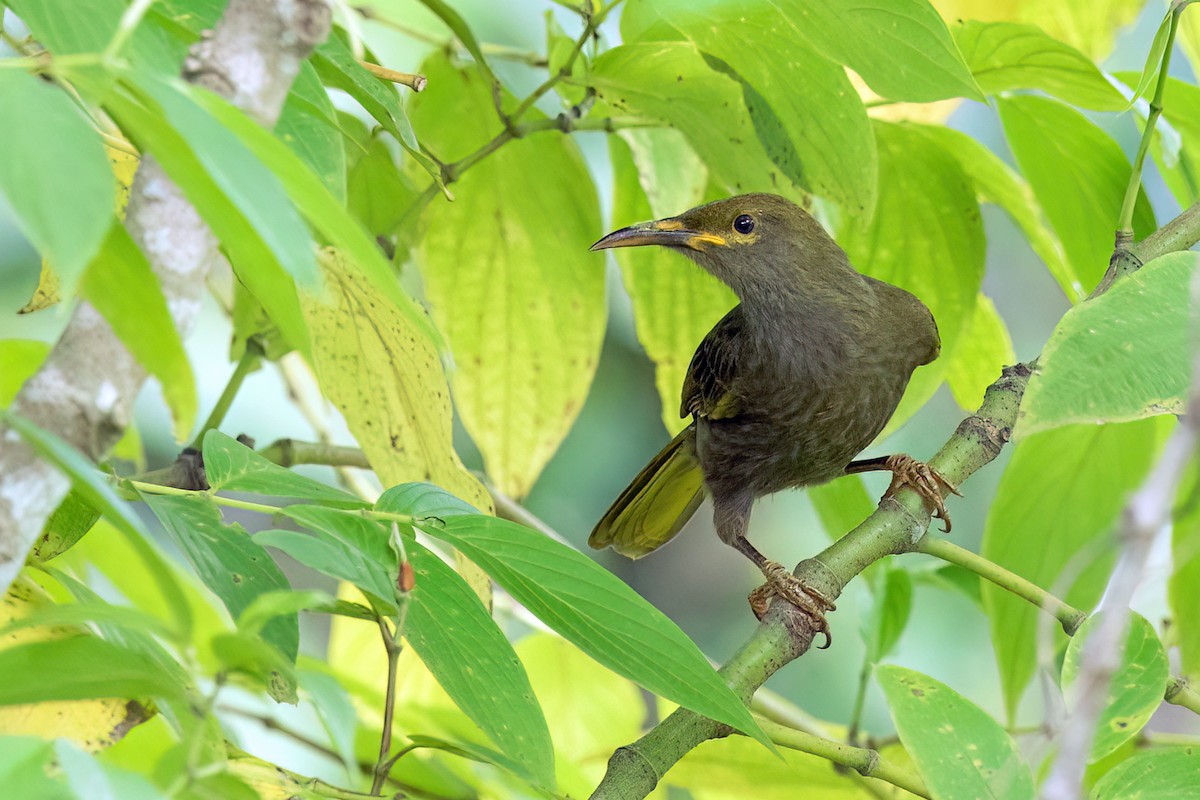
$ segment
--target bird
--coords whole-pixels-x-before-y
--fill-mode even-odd
[[[654,245],[681,254],[730,287],[739,301],[701,341],[690,363],[682,389],[680,417],[692,421],[643,468],[598,522],[588,540],[593,549],[611,546],[622,555],[637,559],[669,543],[709,495],[718,538],[754,562],[766,580],[747,597],[754,613],[761,620],[773,599],[781,598],[810,615],[814,631],[831,643],[825,613],[835,609],[832,602],[753,546],[746,535],[755,499],[790,488],[821,484],[843,475],[880,470],[894,475],[885,497],[905,486],[914,487],[949,532],[950,520],[941,489],[958,495],[957,489],[931,467],[905,454],[854,460],[882,431],[895,410],[915,369],[938,358],[940,334],[930,309],[910,292],[856,271],[845,252],[812,216],[786,197],[757,192],[718,200],[669,218],[626,226],[599,239],[591,251]]]

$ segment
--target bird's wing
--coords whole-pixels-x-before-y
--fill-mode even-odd
[[[683,388],[680,415],[715,420],[736,416],[742,407],[742,398],[736,393],[738,369],[739,341],[743,335],[744,319],[739,305],[728,313],[706,336],[697,349],[690,364]]]

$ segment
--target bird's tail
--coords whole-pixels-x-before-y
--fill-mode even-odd
[[[704,492],[701,469],[695,455],[695,428],[690,426],[679,434],[642,470],[602,517],[589,537],[589,546],[599,549],[610,545],[620,554],[636,559],[658,549],[672,539],[692,516],[702,500]]]

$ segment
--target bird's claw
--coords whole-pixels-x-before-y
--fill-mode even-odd
[[[808,586],[779,563],[771,561],[764,564],[763,571],[766,582],[752,591],[747,598],[751,607],[759,621],[763,618],[773,598],[778,597],[789,603],[803,612],[812,620],[815,634],[825,635],[825,642],[817,649],[827,649],[831,643],[831,637],[825,613],[836,609],[835,605],[819,592]]]
[[[884,466],[894,474],[884,497],[894,496],[897,491],[905,486],[913,488],[933,509],[933,516],[944,523],[943,532],[949,533],[951,529],[951,519],[945,506],[941,486],[954,495],[962,496],[955,485],[950,482],[937,471],[926,464],[904,454],[887,457]]]

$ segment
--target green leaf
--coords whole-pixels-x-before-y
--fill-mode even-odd
[[[220,599],[235,621],[260,594],[290,588],[286,577],[260,544],[251,539],[240,525],[225,525],[217,506],[208,497],[142,494],[144,501],[162,524],[174,543],[185,555],[201,579]],[[275,618],[265,626],[261,637],[277,647],[293,662],[297,654],[299,637],[297,616]]]
[[[311,63],[307,61],[301,65],[301,69],[286,100],[274,130],[279,139],[301,158],[340,203],[346,203],[346,163],[345,152],[334,109],[327,93]]]
[[[192,630],[192,614],[182,591],[172,576],[160,568],[162,557],[149,542],[150,536],[144,525],[128,504],[120,499],[101,473],[83,456],[56,435],[38,427],[23,417],[0,410],[0,421],[17,431],[26,443],[42,457],[54,464],[71,479],[72,487],[81,499],[99,511],[120,531],[139,558],[147,565],[178,630],[185,636]]]
[[[477,67],[489,83],[498,83],[489,66],[476,37],[461,15],[449,5],[441,0],[420,0],[420,2],[436,15],[451,31],[473,57]]]
[[[403,298],[399,307],[379,292],[358,264],[339,252],[327,251],[323,260],[332,303],[306,298],[303,310],[314,333],[314,364],[323,393],[338,408],[384,486],[411,480],[431,480],[485,510],[490,509],[490,498],[483,486],[461,464],[452,446],[452,415],[449,392],[435,346],[411,320],[420,310],[410,298]]]
[[[72,491],[63,499],[47,521],[41,535],[31,551],[30,558],[43,562],[48,561],[60,555],[74,545],[89,532],[100,518],[100,512],[80,497],[76,492]]]
[[[1126,637],[1119,650],[1119,662],[1112,678],[1096,728],[1088,761],[1092,763],[1104,757],[1138,734],[1161,704],[1169,676],[1169,664],[1162,644],[1152,625],[1142,615],[1131,613]],[[1068,645],[1062,669],[1062,684],[1069,708],[1078,703],[1081,688],[1076,685],[1089,638],[1100,623],[1100,616],[1092,615],[1079,629]]]
[[[730,77],[738,84],[758,139],[776,165],[794,182],[845,207],[848,212],[869,214],[874,202],[876,160],[871,127],[864,106],[843,68],[819,53],[820,48],[805,31],[812,13],[787,9],[788,3],[728,4],[697,8],[691,3],[642,2],[634,0],[622,11],[622,31],[637,31],[636,41],[685,39],[697,48],[709,68]],[[658,106],[677,101],[681,80],[667,81],[670,91],[658,91]],[[711,127],[725,115],[706,113]],[[715,172],[721,172],[712,159],[706,159]],[[641,89],[657,85],[653,79]],[[687,79],[686,72],[674,77]]]
[[[502,751],[517,761],[525,776],[541,787],[551,789],[555,786],[554,753],[547,724],[520,661],[478,597],[460,576],[436,555],[414,541],[408,541],[405,548],[417,581],[405,621],[404,635],[430,671],[463,712],[475,722]]]
[[[298,703],[297,680],[294,668],[294,657],[287,656],[276,646],[264,638],[239,631],[235,633],[220,633],[212,639],[213,650],[224,669],[242,672],[260,681],[267,692],[277,702],[293,704]]]
[[[54,0],[6,0],[6,4],[29,28],[34,37],[55,56],[97,54],[103,52],[114,36],[128,7],[124,0],[73,0],[71,14],[64,14],[62,6]],[[183,53],[163,31],[151,25],[141,24],[136,27],[119,54],[137,69],[146,69],[165,74],[178,74]]]
[[[1195,800],[1200,797],[1200,784],[1196,781],[1200,772],[1200,749],[1193,747],[1145,749],[1118,764],[1098,781],[1089,795],[1089,800],[1162,800],[1166,798],[1177,800]]]
[[[308,221],[327,241],[350,257],[373,286],[375,292],[405,317],[409,325],[437,346],[442,346],[441,337],[419,305],[400,288],[392,269],[383,256],[376,241],[372,239],[297,156],[272,135],[235,107],[216,94],[181,83],[180,88],[185,91],[217,121],[240,139],[257,159],[279,179],[293,202]]]
[[[944,354],[954,353],[974,308],[983,275],[986,245],[981,216],[973,187],[957,160],[923,135],[918,126],[876,122],[880,164],[880,196],[873,218],[851,217],[837,236],[854,266],[866,274],[910,291],[928,306],[937,324]],[[882,435],[893,432],[930,398],[943,379],[947,359],[940,359],[915,371],[903,400]]]
[[[533,614],[597,661],[653,692],[708,717],[730,725],[767,744],[767,740],[740,699],[729,689],[689,638],[675,624],[618,579],[581,553],[515,523],[485,516],[451,516],[440,525],[422,525],[424,533],[452,544],[478,565]]]
[[[398,556],[389,544],[389,534],[384,524],[356,515],[318,506],[292,506],[281,511],[308,529],[312,536],[286,531],[267,531],[255,535],[256,541],[282,550],[311,568],[352,583],[376,600],[389,615],[395,615],[399,606],[397,595]]]
[[[906,626],[912,609],[913,593],[913,582],[908,572],[902,568],[887,568],[881,587],[875,592],[872,606],[862,625],[862,635],[867,650],[865,658],[872,663],[877,663],[887,657],[898,642]]]
[[[987,519],[981,549],[982,556],[1041,586],[1077,608],[1091,608],[1101,596],[1114,557],[1107,535],[1125,503],[1125,496],[1139,484],[1150,467],[1170,423],[1165,419],[1148,419],[1134,422],[1096,426],[1071,426],[1041,433],[1019,442],[1001,480]],[[1008,714],[1011,719],[1036,667],[1040,610],[989,582],[982,586],[983,599],[991,630]],[[1064,642],[1056,633],[1056,647]]]
[[[361,106],[408,150],[417,152],[419,146],[412,127],[403,108],[395,85],[378,79],[357,62],[340,33],[333,33],[313,54],[311,61],[322,81],[331,86],[343,90],[357,101]]]
[[[480,511],[466,502],[430,483],[407,483],[392,487],[383,492],[374,505],[377,510],[394,513],[408,514],[416,517],[435,518],[443,519],[450,516],[477,515]]]
[[[686,42],[655,42],[618,46],[605,51],[594,63],[590,82],[603,105],[600,112],[630,114],[667,124],[681,131],[708,168],[713,179],[725,192],[733,194],[754,191],[773,191],[800,199],[801,195],[763,147],[745,103],[742,85],[729,75],[711,69],[697,46]],[[669,93],[659,90],[669,85]]]
[[[949,687],[923,674],[897,666],[878,666],[875,673],[887,699],[900,739],[928,784],[934,798],[1009,798],[1023,800],[1034,796],[1034,785],[1030,771],[1013,740],[991,716]]]
[[[47,768],[54,758],[54,744],[38,737],[26,736],[2,735],[0,739],[0,778],[7,791],[19,797],[35,797],[41,800],[77,800],[77,796],[71,791],[64,774],[54,774]]]
[[[455,186],[456,200],[434,199],[423,217],[426,227],[418,253],[425,290],[436,321],[448,340],[457,365],[451,376],[457,413],[482,453],[489,478],[508,496],[525,497],[580,412],[598,361],[605,327],[604,257],[587,252],[602,230],[593,182],[573,139],[553,133],[509,143],[472,168]],[[444,56],[436,56],[422,66],[431,84],[456,87],[454,91],[416,94],[410,111],[429,144],[444,158],[458,157],[483,145],[499,130],[489,88],[474,72],[457,72]]]
[[[733,292],[721,282],[678,255],[661,248],[624,248],[614,252],[632,302],[638,339],[655,365],[656,383],[662,403],[662,418],[666,429],[674,435],[688,423],[679,414],[681,388],[694,351],[706,334],[737,302]],[[660,168],[671,143],[690,150],[673,129],[636,131],[641,135],[632,141],[650,145],[643,149],[642,165],[636,168],[629,148],[617,137],[608,137],[614,174],[613,225],[623,225],[654,218],[672,216],[698,204],[703,195],[676,198],[670,211],[652,208],[643,187],[665,185],[657,194],[665,194],[676,173],[668,167]],[[661,138],[664,143],[650,144]]]
[[[1132,168],[1119,146],[1112,138],[1077,111],[1055,100],[1030,95],[996,99],[1008,142],[1019,165],[1062,244],[1068,263],[1084,288],[1097,284],[1107,268],[1123,197]],[[1135,208],[1134,226],[1139,239],[1155,229],[1153,213],[1142,190]]]
[[[250,448],[214,428],[206,433],[203,442],[203,454],[205,475],[211,490],[245,492],[270,496],[307,499],[331,506],[348,507],[368,507],[368,503],[349,493],[304,476],[267,460]]]
[[[987,94],[997,94],[1016,89],[1038,89],[1079,107],[1107,111],[1118,111],[1127,108],[1127,102],[1090,59],[1071,46],[1050,37],[1038,27],[1010,22],[983,22],[971,20],[962,22],[953,29],[955,41],[980,88]]]
[[[1192,377],[1194,337],[1190,296],[1197,265],[1196,253],[1174,253],[1155,259],[1091,302],[1075,307],[1062,317],[1043,351],[1024,397],[1015,433],[1022,436],[1072,423],[1124,421],[1150,416],[1183,413]]]
[[[1193,468],[1180,484],[1173,515],[1172,538],[1172,550],[1173,570],[1168,580],[1167,597],[1171,615],[1173,637],[1179,648],[1179,657],[1182,675],[1187,679],[1200,682],[1200,617],[1193,612],[1200,607],[1200,482],[1200,474]]]
[[[1131,103],[1145,94],[1156,77],[1161,70],[1162,62],[1169,38],[1172,19],[1175,13],[1174,9],[1169,9],[1164,16],[1152,41],[1140,78],[1137,83],[1129,102]]]
[[[807,487],[805,493],[812,504],[827,535],[832,539],[840,538],[866,520],[876,508],[876,504],[868,493],[861,477],[856,475],[847,475],[824,484]]]
[[[324,592],[312,590],[301,591],[289,590],[281,590],[268,592],[258,595],[240,615],[236,621],[239,631],[250,636],[258,635],[269,621],[282,616],[290,616],[306,610],[325,610],[335,607],[338,601],[332,596]]]
[[[418,193],[410,180],[397,166],[391,152],[382,138],[373,136],[367,144],[367,151],[359,157],[350,171],[348,179],[348,210],[374,237],[392,237],[405,214],[417,199]]]
[[[794,800],[801,797],[823,800],[864,800],[872,796],[847,776],[837,773],[828,761],[819,757],[786,749],[778,755],[771,754],[743,737],[729,737],[703,743],[691,751],[663,777],[664,783],[687,792],[695,800]]]
[[[144,369],[158,380],[174,421],[173,432],[175,439],[181,441],[186,437],[194,424],[197,407],[195,380],[188,357],[157,278],[145,256],[134,242],[123,224],[115,222],[111,227],[101,249],[84,274],[80,286],[81,295],[101,313],[125,346]]]
[[[137,84],[128,91],[112,91],[106,99],[105,107],[140,147],[155,156],[220,240],[241,280],[266,309],[292,345],[303,350],[309,340],[299,311],[292,274],[310,282],[316,275],[309,233],[275,177],[230,131],[192,103],[179,84],[156,80],[145,74],[135,74]]]
[[[960,165],[974,183],[979,200],[995,204],[1004,210],[1023,232],[1032,249],[1042,260],[1073,303],[1081,300],[1089,293],[1066,259],[1061,242],[1044,224],[1042,210],[1030,186],[1013,170],[982,143],[959,131],[943,126],[912,126],[916,130],[937,142],[957,159]]]
[[[880,95],[891,99],[924,102],[959,96],[983,99],[939,14],[926,0],[834,0],[817,4],[802,0],[779,0],[768,5],[783,29],[770,30],[748,44],[755,49],[769,47],[772,39],[793,36],[833,62],[851,67]],[[636,12],[651,5],[649,0],[632,1],[622,15],[623,40],[630,41],[644,35],[644,16]],[[654,10],[665,16],[680,16],[696,6],[679,0],[673,3],[653,2]],[[749,9],[740,5],[729,5],[739,16],[731,17],[730,22],[739,22]],[[712,19],[720,5],[707,4],[704,13]],[[731,35],[727,25],[721,34]]]
[[[0,70],[0,105],[11,120],[20,122],[0,127],[0,198],[7,201],[19,229],[48,261],[53,263],[64,296],[69,296],[81,273],[99,249],[112,222],[117,187],[99,137],[65,92],[20,69]]]
[[[1186,207],[1200,198],[1200,87],[1174,78],[1168,78],[1164,91],[1162,117],[1156,126],[1151,146],[1151,152],[1162,176],[1181,206]],[[1138,73],[1118,72],[1114,76],[1131,87],[1137,83]],[[1143,125],[1148,111],[1148,104],[1136,103],[1133,108]],[[1182,16],[1181,23],[1191,18],[1195,21],[1194,12]]]
[[[946,368],[946,381],[960,407],[972,413],[982,403],[985,391],[999,376],[1003,367],[1016,363],[1016,358],[1007,328],[988,295],[980,293],[976,299],[976,307],[966,327],[965,335],[949,358]]]
[[[1098,63],[1111,53],[1114,40],[1123,27],[1132,22],[1146,4],[1143,0],[1064,0],[1056,3],[1022,3],[1016,12],[1021,21],[1032,23],[1043,29],[1052,37],[1072,45]]]
[[[11,646],[0,650],[0,675],[21,676],[19,680],[0,681],[0,706],[60,700],[76,700],[112,697],[133,698],[181,696],[184,688],[167,672],[141,654],[122,648],[91,635],[81,635]]]

